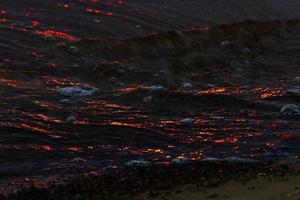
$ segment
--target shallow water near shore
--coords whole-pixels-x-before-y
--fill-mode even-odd
[[[282,21],[271,21],[262,14],[257,18],[268,22],[248,21],[229,25],[209,26],[217,22],[209,21],[196,23],[197,19],[183,15],[182,19],[173,25],[172,13],[178,15],[178,10],[170,4],[157,1],[147,4],[121,2],[76,1],[68,3],[57,1],[23,1],[23,4],[7,1],[0,3],[0,90],[1,94],[0,123],[0,191],[5,194],[12,193],[18,189],[35,185],[42,188],[52,184],[66,182],[74,176],[98,176],[108,171],[118,170],[125,166],[156,164],[166,165],[204,159],[224,159],[244,162],[299,158],[299,97],[300,93],[299,42],[300,22],[288,18],[297,18],[297,12],[279,16]],[[162,24],[155,24],[149,17],[162,12],[161,9],[171,10],[162,15]],[[234,22],[229,19],[218,23]]]

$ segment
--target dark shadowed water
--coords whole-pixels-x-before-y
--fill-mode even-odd
[[[193,1],[123,1],[79,0],[75,1],[43,0],[22,0],[14,1],[2,0],[0,4],[0,193],[11,193],[15,188],[26,187],[32,184],[43,187],[50,183],[61,182],[74,175],[98,175],[107,170],[120,168],[125,165],[156,163],[166,164],[207,158],[230,159],[242,161],[246,159],[267,160],[286,158],[298,158],[300,154],[299,144],[300,94],[300,58],[300,22],[296,20],[286,20],[299,18],[300,1]],[[263,20],[267,23],[249,21],[229,26],[211,27],[212,25],[242,21],[247,19]]]

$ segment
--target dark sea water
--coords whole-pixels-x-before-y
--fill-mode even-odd
[[[240,160],[271,160],[287,158],[298,158],[300,154],[299,144],[300,116],[299,99],[300,95],[299,20],[286,22],[290,19],[299,19],[300,1],[207,1],[201,0],[175,1],[99,1],[19,0],[15,1],[1,0],[0,5],[0,193],[6,193],[34,184],[41,187],[78,175],[98,175],[108,170],[118,169],[126,165],[146,165],[150,163],[169,164],[210,158]],[[261,20],[267,23],[245,22],[228,27],[212,28],[216,24],[239,22],[247,19]]]

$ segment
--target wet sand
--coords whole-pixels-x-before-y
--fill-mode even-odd
[[[177,200],[190,199],[223,199],[238,200],[236,199],[250,200],[254,199],[261,200],[269,200],[273,199],[280,200],[295,200],[299,199],[300,192],[299,190],[300,184],[299,161],[291,160],[286,160],[270,164],[229,161],[205,161],[181,164],[170,166],[165,165],[141,166],[131,167],[117,173],[91,178],[85,177],[74,181],[67,185],[48,189],[47,190],[34,188],[27,189],[19,193],[15,196],[11,196],[9,200],[45,199],[46,200],[59,199],[64,200],[69,199],[110,200],[108,199],[123,200],[164,200],[173,199]],[[168,178],[172,175],[172,179]]]
[[[134,197],[129,199],[136,200],[184,200],[186,199],[195,200],[221,199],[236,200],[298,200],[300,197],[300,193],[299,189],[300,183],[300,175],[288,174],[283,177],[261,177],[254,180],[249,180],[244,182],[240,181],[230,181],[213,187],[202,189],[198,189],[193,186],[187,186],[179,187],[173,190],[168,191],[161,191],[161,193],[151,194],[139,195],[139,197]]]
[[[272,173],[258,172],[254,175],[249,177],[246,173],[238,175],[234,180],[229,180],[206,187],[200,187],[196,185],[189,184],[175,187],[176,188],[165,190],[158,190],[144,193],[131,198],[129,199],[136,200],[166,200],[170,199],[175,200],[182,200],[186,199],[197,200],[221,199],[236,200],[296,200],[300,199],[300,179],[299,162],[291,161],[284,161],[284,162],[273,164],[272,166],[274,170]]]

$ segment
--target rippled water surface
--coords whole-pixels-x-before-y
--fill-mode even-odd
[[[177,6],[160,1],[145,3],[114,1],[55,1],[21,0],[17,1],[1,1],[0,6],[0,165],[1,192],[6,193],[20,186],[36,184],[42,187],[47,183],[64,180],[60,175],[99,174],[106,170],[119,168],[135,160],[165,164],[185,160],[198,160],[209,157],[222,158],[236,157],[256,160],[299,157],[299,113],[298,107],[300,93],[299,42],[299,24],[297,20],[288,22],[260,23],[245,22],[228,28],[212,28],[207,26],[216,22],[206,18],[197,26],[196,22],[202,15],[190,16],[175,9],[182,4],[176,1]],[[249,11],[249,15],[255,15],[259,19],[274,19],[269,16]],[[186,5],[193,13],[192,7],[201,5],[194,0]],[[157,32],[173,29],[186,31],[161,34]],[[281,110],[287,104],[293,104],[293,109]],[[247,9],[252,4],[234,4]],[[282,19],[288,18],[282,6]]]

